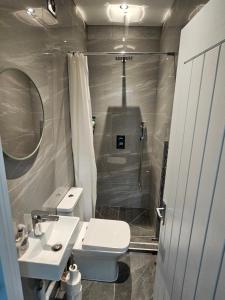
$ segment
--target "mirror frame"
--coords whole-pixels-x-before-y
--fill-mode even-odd
[[[30,158],[39,150],[41,143],[43,139],[43,134],[45,123],[45,114],[44,107],[41,95],[37,86],[35,83],[28,74],[24,71],[19,69],[20,68],[12,67],[8,67],[10,68],[5,68],[0,71],[0,73],[1,75],[4,71],[13,70],[19,71],[25,74],[31,81],[36,89],[38,94],[40,98],[41,105],[43,114],[43,126],[41,136],[39,142],[33,152],[28,155],[24,157],[20,158],[14,156],[8,153],[4,150],[4,147],[2,147],[3,152],[5,156],[10,158],[11,159],[18,161],[24,161]]]

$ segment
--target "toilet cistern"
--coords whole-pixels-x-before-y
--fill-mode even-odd
[[[39,237],[37,236],[42,236],[43,233],[42,232],[40,224],[41,223],[48,221],[48,222],[53,221],[57,221],[59,220],[59,216],[55,215],[52,214],[47,211],[35,210],[31,212],[32,221],[34,236]]]

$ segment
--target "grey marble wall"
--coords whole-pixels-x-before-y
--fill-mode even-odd
[[[157,91],[158,67],[159,60],[157,56],[136,56],[126,62],[124,69],[121,61],[117,61],[114,56],[94,56],[89,58],[90,88],[92,101],[93,113],[96,117],[96,129],[94,135],[95,150],[98,170],[98,191],[97,206],[115,206],[132,208],[150,208],[153,212],[154,206],[154,201],[152,197],[149,183],[151,179],[152,145],[153,137],[153,127],[154,123]],[[160,27],[131,27],[126,35],[126,42],[121,41],[124,35],[124,28],[119,26],[88,26],[88,51],[158,51],[161,31]],[[141,192],[138,188],[138,173],[140,154],[140,125],[141,121],[145,121],[146,131],[146,137],[143,148],[143,159],[142,181],[143,187]],[[116,135],[125,135],[126,141],[126,146],[124,150],[116,149]]]
[[[69,106],[68,87],[67,62],[66,54],[68,50],[84,50],[86,41],[86,32],[82,22],[76,15],[72,0],[57,0],[57,5],[58,17],[57,15],[58,24],[51,26],[39,26],[30,23],[28,14],[25,19],[21,17],[21,11],[25,10],[29,7],[46,7],[46,1],[42,0],[23,0],[19,1],[13,0],[3,0],[0,4],[0,39],[1,43],[0,52],[0,69],[1,71],[7,68],[17,68],[23,71],[33,80],[39,91],[43,102],[45,116],[43,134],[43,139],[36,157],[30,162],[11,163],[10,173],[16,172],[20,169],[28,168],[25,173],[17,178],[7,180],[10,196],[12,211],[15,223],[22,222],[24,213],[29,213],[34,209],[41,209],[44,202],[53,194],[55,198],[62,198],[70,186],[74,185],[74,176],[72,156]]]
[[[169,141],[170,128],[172,112],[174,93],[176,74],[177,60],[181,30],[184,26],[202,7],[209,0],[175,0],[172,7],[168,18],[163,27],[160,42],[160,51],[167,52],[169,51],[177,53],[176,58],[170,57],[162,56],[160,60],[159,71],[157,101],[155,115],[155,119],[153,141],[152,166],[152,171],[151,190],[157,206],[159,204],[160,196],[160,185],[162,166],[164,141]]]

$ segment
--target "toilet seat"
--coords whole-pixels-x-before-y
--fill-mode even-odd
[[[126,222],[120,221],[109,220],[101,219],[94,219],[92,218],[88,224],[88,227],[83,240],[82,247],[83,249],[88,250],[104,251],[113,252],[122,252],[126,251],[129,245],[130,239],[130,230],[129,226]]]

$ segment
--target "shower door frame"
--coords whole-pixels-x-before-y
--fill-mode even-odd
[[[0,257],[1,265],[3,276],[4,283],[3,285],[5,289],[8,300],[15,299],[20,300],[24,300],[22,289],[21,279],[17,257],[13,230],[11,210],[8,191],[5,169],[3,154],[1,143],[1,138],[0,140],[0,242]]]

